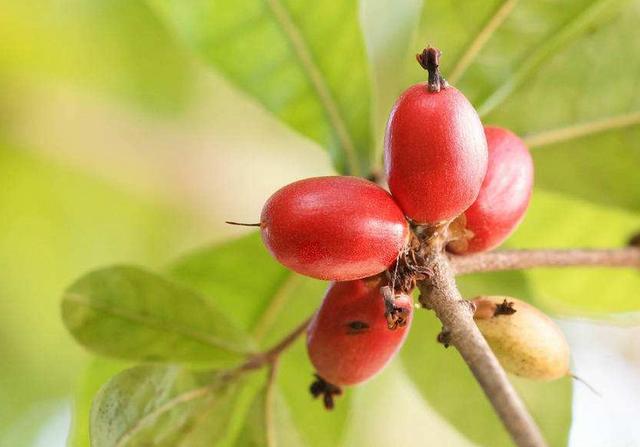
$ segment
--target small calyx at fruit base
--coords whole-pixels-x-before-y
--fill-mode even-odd
[[[320,376],[318,374],[314,374],[316,379],[310,386],[309,390],[314,398],[323,397],[323,401],[324,407],[328,410],[332,410],[334,407],[334,396],[338,396],[342,395],[342,389],[338,386],[332,384],[328,382]]]
[[[510,302],[505,299],[502,303],[497,305],[495,309],[494,314],[493,316],[506,315],[511,315],[517,312],[517,311],[514,307],[514,302]]]
[[[640,248],[640,233],[637,233],[630,238],[628,242],[628,246]]]
[[[396,330],[397,328],[406,326],[409,315],[409,310],[395,305],[395,295],[390,286],[385,286],[381,288],[381,294],[383,295],[385,306],[385,316],[387,323],[387,327],[391,330]]]
[[[449,86],[446,80],[442,76],[439,70],[439,59],[441,55],[441,51],[439,49],[428,46],[420,53],[416,54],[416,59],[421,66],[428,72],[428,82],[429,90],[434,93],[446,88]]]

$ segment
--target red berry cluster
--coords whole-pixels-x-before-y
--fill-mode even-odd
[[[333,396],[340,393],[340,386],[361,383],[381,370],[403,343],[410,326],[413,307],[408,288],[398,287],[392,276],[401,256],[411,249],[412,229],[437,227],[453,222],[462,230],[447,239],[449,251],[459,254],[488,250],[502,243],[520,222],[528,205],[533,183],[533,162],[524,143],[510,131],[495,127],[484,128],[474,108],[461,92],[447,84],[438,71],[439,50],[427,47],[417,59],[429,73],[429,82],[411,86],[399,97],[390,114],[385,137],[385,167],[390,194],[372,181],[346,176],[310,178],[293,183],[279,190],[267,201],[262,212],[260,226],[264,243],[276,259],[294,271],[315,278],[333,281],[309,328],[307,342],[309,356],[318,373],[318,379],[310,389],[315,397],[323,395],[326,408],[333,407]]]

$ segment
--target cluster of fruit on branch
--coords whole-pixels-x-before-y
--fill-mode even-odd
[[[314,397],[323,396],[325,406],[332,409],[334,396],[341,393],[340,387],[358,384],[372,377],[384,367],[401,346],[409,331],[414,305],[410,294],[417,281],[427,281],[430,273],[424,261],[425,245],[460,255],[490,250],[501,244],[515,229],[525,214],[533,187],[533,163],[526,145],[508,129],[483,126],[474,108],[461,92],[448,85],[438,71],[439,50],[428,48],[417,55],[418,63],[429,72],[429,81],[411,86],[399,97],[391,112],[385,136],[385,169],[390,193],[377,184],[364,179],[345,176],[311,178],[292,183],[273,194],[264,206],[259,225],[264,243],[276,259],[291,270],[314,278],[332,281],[322,304],[308,328],[307,343],[309,356],[317,372],[317,381],[310,387]],[[515,374],[535,379],[552,380],[569,374],[569,349],[563,336],[552,320],[530,305],[509,297],[479,297],[471,301],[476,323],[505,369]]]

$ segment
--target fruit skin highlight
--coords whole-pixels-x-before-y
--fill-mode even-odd
[[[391,193],[406,215],[417,223],[432,224],[453,219],[465,211],[475,201],[486,173],[488,156],[486,140],[481,122],[474,108],[462,93],[453,87],[447,87],[435,92],[430,91],[426,82],[411,86],[396,101],[389,118],[385,136],[385,166]]]
[[[407,242],[409,233],[408,224],[402,212],[389,193],[374,183],[360,178],[344,176],[333,176],[304,179],[285,186],[270,197],[263,208],[260,225],[263,241],[274,257],[288,268],[304,275],[323,280],[344,281],[368,277],[386,270],[395,260]]]
[[[549,317],[536,308],[522,301],[507,296],[481,296],[472,300],[476,307],[474,318],[475,322],[505,370],[516,375],[535,380],[548,381],[571,375],[569,368],[570,358],[570,349],[562,331]]]
[[[528,207],[533,187],[534,175],[534,167],[530,153],[523,141],[507,129],[487,126],[485,132],[488,144],[489,155],[487,172],[476,200],[465,213],[466,227],[473,235],[470,239],[452,242],[448,247],[449,251],[459,254],[480,252],[492,249],[501,244],[516,228],[522,220]]]
[[[379,289],[385,284],[380,276],[368,279],[345,282],[337,282],[330,285],[320,308],[312,320],[307,333],[307,347],[309,356],[320,377],[335,386],[354,385],[364,382],[383,369],[402,345],[408,333],[412,319],[413,304],[411,298],[406,295],[395,296],[394,305],[405,311],[407,317],[404,324],[393,330],[389,329],[385,313],[385,301]]]

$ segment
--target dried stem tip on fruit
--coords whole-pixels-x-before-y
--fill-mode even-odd
[[[438,92],[443,88],[448,88],[448,83],[442,76],[439,70],[439,59],[441,55],[441,51],[436,48],[427,46],[421,53],[416,54],[416,59],[423,69],[427,70],[429,76],[428,83],[430,91],[434,92]]]

